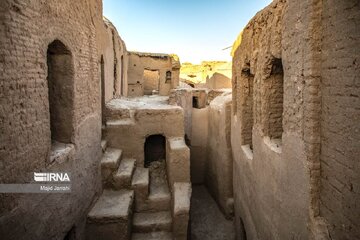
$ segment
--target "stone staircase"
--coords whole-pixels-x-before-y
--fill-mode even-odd
[[[189,216],[191,189],[190,178],[190,152],[184,141],[182,129],[163,128],[164,121],[159,125],[159,120],[166,111],[168,126],[177,121],[182,122],[182,112],[177,107],[161,106],[152,106],[148,107],[142,103],[116,99],[107,104],[106,124],[102,128],[102,136],[107,138],[100,143],[104,154],[101,161],[101,169],[103,192],[87,215],[86,228],[86,239],[91,240],[146,240],[168,240],[172,239],[181,240],[187,239],[187,232]],[[142,140],[146,135],[159,133],[160,131],[165,136],[173,136],[166,138],[166,161],[156,161],[147,168],[142,165],[144,152]]]
[[[100,143],[103,150],[103,156],[101,162],[101,171],[104,190],[102,194],[88,214],[86,226],[86,239],[94,240],[96,239],[123,240],[134,239],[138,240],[145,239],[173,239],[172,228],[173,230],[173,214],[171,210],[171,195],[166,177],[166,170],[165,166],[154,168],[155,169],[136,166],[136,160],[129,158],[123,158],[123,153],[120,149],[107,147],[107,142],[104,140]]]
[[[172,225],[171,204],[171,196],[166,178],[165,162],[161,163],[154,162],[153,165],[157,165],[155,169],[151,166],[150,168],[136,168],[132,183],[132,187],[135,191],[135,213],[133,219],[132,231],[133,231],[132,239],[151,239],[161,235],[163,239],[172,239]]]
[[[122,159],[122,150],[114,148],[107,147],[107,142],[104,140],[100,142],[103,152],[103,156],[101,160],[101,173],[104,190],[102,194],[96,202],[88,214],[86,224],[86,239],[93,240],[97,239],[122,240],[130,240],[133,211],[133,205],[135,196],[135,192],[131,188],[131,181],[135,166],[136,161],[133,159]]]

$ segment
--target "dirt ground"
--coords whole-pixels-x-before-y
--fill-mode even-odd
[[[232,220],[227,220],[222,213],[214,200],[208,192],[205,186],[201,185],[193,185],[192,189],[191,208],[190,212],[191,224],[191,240],[231,240],[235,239],[234,225]]]

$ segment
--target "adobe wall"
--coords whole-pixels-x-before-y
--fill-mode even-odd
[[[127,78],[128,56],[125,43],[120,37],[116,29],[112,23],[104,17],[104,23],[101,27],[105,29],[100,36],[102,44],[100,50],[100,62],[103,56],[104,66],[105,93],[105,102],[109,102],[112,98],[120,96],[127,96]]]
[[[82,235],[84,219],[94,197],[100,190],[99,164],[101,156],[100,138],[101,134],[99,63],[96,39],[96,25],[102,22],[101,1],[96,0],[88,1],[21,1],[3,0],[0,5],[0,66],[1,70],[0,79],[0,117],[1,121],[0,132],[0,154],[1,158],[0,183],[27,183],[32,181],[34,171],[59,171],[71,173],[72,194],[2,194],[0,202],[1,211],[0,228],[0,236],[4,239],[62,239],[74,225],[78,237]],[[72,127],[71,143],[74,150],[63,158],[50,163],[51,141],[47,73],[47,55],[48,45],[56,39],[60,40],[71,53],[73,69],[73,83],[70,88],[73,93],[73,106],[71,111]]]
[[[191,125],[192,119],[192,92],[191,88],[179,88],[177,89],[173,89],[170,91],[169,102],[170,105],[177,105],[182,107],[184,112],[184,129],[187,140],[191,139],[191,130],[192,123]]]
[[[209,105],[208,122],[208,129],[207,146],[206,171],[206,180],[205,182],[209,191],[217,202],[225,216],[229,218],[233,216],[233,163],[231,147],[231,105],[232,97],[231,93],[224,93],[224,94],[215,98]]]
[[[211,77],[206,80],[206,87],[210,89],[215,89],[230,88],[232,87],[231,82],[231,78],[223,74],[215,72]]]
[[[275,1],[253,18],[242,33],[240,46],[235,49],[233,61],[233,98],[232,143],[234,162],[234,184],[235,206],[237,233],[241,236],[244,226],[249,239],[359,239],[358,225],[356,219],[360,210],[355,202],[359,202],[359,196],[354,189],[359,179],[359,172],[356,158],[359,147],[357,112],[359,89],[356,77],[360,74],[356,57],[359,53],[359,31],[357,26],[360,18],[359,3],[355,1],[340,2],[330,1],[281,1]],[[283,70],[283,88],[279,87],[281,73],[278,68],[281,59]],[[283,104],[278,96],[283,94]]]
[[[159,79],[158,77],[158,81],[150,84],[155,86],[155,88],[159,95],[168,96],[170,92],[170,90],[178,86],[179,82],[179,61],[176,55],[161,54],[145,53],[133,52],[129,52],[128,79],[128,96],[141,96],[145,94],[150,95],[152,94],[146,91],[144,76],[144,70],[158,71]],[[169,71],[171,72],[171,76],[167,78],[167,73]]]
[[[152,102],[152,98],[143,96],[143,98],[138,98],[137,100],[117,99],[110,101],[107,105],[108,116],[107,117],[107,125],[105,137],[108,142],[108,146],[121,149],[123,150],[123,156],[127,158],[136,158],[138,166],[144,166],[144,146],[147,136],[161,134],[168,139],[176,137],[184,138],[183,115],[183,111],[180,107],[168,105],[166,101],[158,101]],[[157,97],[160,98],[167,98],[165,97]]]
[[[189,88],[185,89],[178,89],[172,90],[169,100],[169,104],[181,106],[184,112],[184,124],[187,143],[190,149],[191,175],[191,182],[194,184],[206,184],[210,192],[218,203],[225,215],[230,218],[233,214],[233,199],[232,184],[233,180],[232,173],[232,156],[230,140],[231,120],[231,90],[216,90]],[[197,102],[193,101],[196,96]]]
[[[208,94],[206,89],[182,88],[184,89],[175,89],[170,91],[169,104],[181,106],[184,112],[184,128],[188,147],[190,148],[191,176],[191,182],[197,184],[203,184],[205,180],[207,144],[208,130],[208,115],[207,96]],[[195,107],[193,105],[193,97],[197,97],[199,106]]]
[[[285,49],[283,44],[292,42],[283,38],[283,13],[285,2],[280,0],[273,2],[250,21],[243,31],[241,44],[235,51],[233,59],[233,103],[231,139],[234,162],[233,173],[235,216],[237,235],[241,236],[245,227],[248,239],[308,239],[308,228],[307,230],[310,195],[310,182],[308,164],[306,160],[306,154],[305,141],[303,135],[303,89],[296,85],[303,82],[292,75],[289,69],[292,65],[299,66],[293,61],[298,61],[299,54],[289,53],[292,48]],[[294,29],[295,23],[287,25]]]
[[[341,1],[325,0],[322,6],[322,41],[321,46],[322,50],[321,63],[321,101],[322,105],[321,118],[321,151],[320,155],[321,165],[321,187],[320,216],[326,219],[331,239],[360,239],[360,223],[359,219],[360,213],[360,166],[359,162],[360,148],[360,123],[359,119],[360,113],[360,58],[360,2],[355,0]]]

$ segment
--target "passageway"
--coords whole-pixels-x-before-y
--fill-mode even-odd
[[[215,201],[208,192],[208,191],[204,185],[193,185],[192,190],[191,207],[190,211],[191,231],[190,236],[191,234],[191,240],[231,240],[235,239],[235,234],[234,225],[232,220],[227,220],[222,213],[219,208]]]
[[[166,154],[165,137],[161,135],[152,135],[146,138],[144,149],[145,151],[145,158],[144,167],[149,167],[152,162],[156,161],[163,160],[166,158]]]

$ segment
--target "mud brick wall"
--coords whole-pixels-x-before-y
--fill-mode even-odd
[[[322,26],[323,32],[321,68],[322,72],[322,81],[321,92],[322,96],[321,133],[321,198],[320,213],[327,221],[329,233],[332,239],[360,239],[360,205],[360,166],[359,162],[360,150],[360,53],[360,2],[355,0],[344,1],[324,0],[323,5],[323,19]]]
[[[96,39],[96,28],[102,21],[102,4],[100,0],[60,1],[27,1],[5,0],[0,3],[0,156],[0,183],[26,183],[32,181],[34,171],[59,171],[71,173],[72,194],[0,194],[0,236],[4,239],[62,239],[73,226],[77,235],[81,235],[84,217],[95,195],[100,188],[98,167],[101,155],[100,142],[101,132],[100,109],[100,80]],[[73,105],[71,110],[72,128],[71,142],[74,147],[73,153],[63,162],[48,162],[51,150],[50,113],[49,109],[48,72],[47,53],[49,44],[56,40],[61,41],[71,53],[74,72],[72,78]]]

